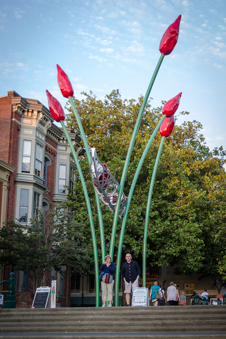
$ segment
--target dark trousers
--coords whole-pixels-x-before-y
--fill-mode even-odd
[[[177,305],[178,305],[178,301],[177,301],[172,300],[168,301],[170,306]]]

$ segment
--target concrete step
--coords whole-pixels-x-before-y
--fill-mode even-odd
[[[174,307],[145,307],[91,308],[72,308],[50,309],[4,309],[0,310],[0,339],[4,336],[8,338],[13,337],[13,334],[20,336],[36,338],[38,336],[44,338],[47,332],[51,336],[55,338],[71,337],[82,337],[80,338],[91,337],[114,336],[118,338],[124,333],[124,338],[135,337],[144,338],[153,337],[153,333],[156,333],[156,338],[161,338],[162,333],[169,335],[174,333],[178,339],[179,334],[187,337],[191,335],[199,336],[206,332],[210,336],[222,336],[226,338],[226,306],[188,306],[182,307],[176,306]],[[138,336],[139,332],[143,336]],[[36,333],[36,335],[30,333]]]
[[[107,333],[108,338],[115,339],[145,339],[149,338],[154,339],[154,338],[163,339],[169,338],[170,339],[202,339],[206,338],[210,339],[214,338],[221,339],[225,339],[225,334],[215,333],[185,333],[187,334],[179,333],[168,333],[163,332],[159,333],[127,333],[129,334],[121,333]],[[33,333],[31,334],[25,334],[5,335],[1,336],[1,339],[13,339],[17,338],[24,339],[41,339],[46,338],[53,339],[69,339],[74,338],[79,339],[89,339],[106,337],[106,333],[95,333],[91,334],[89,333],[77,334],[73,333],[67,334],[61,334],[53,333],[55,334],[45,333],[41,334],[37,333]]]

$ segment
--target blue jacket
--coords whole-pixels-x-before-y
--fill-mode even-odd
[[[107,265],[102,264],[99,269],[99,271],[106,273],[108,273],[112,275],[113,275],[113,279],[115,279],[114,273],[116,268],[115,269],[115,265],[111,262],[110,266],[108,268]]]

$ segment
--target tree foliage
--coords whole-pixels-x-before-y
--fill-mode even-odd
[[[43,220],[42,215],[37,219],[31,220],[30,225],[22,225],[17,222],[11,221],[4,225],[0,231],[0,247],[3,251],[0,251],[0,264],[11,265],[17,270],[24,271],[33,282],[33,293],[37,287],[42,285],[43,281],[48,280],[48,274],[52,268],[59,272],[64,273],[66,266],[70,266],[73,272],[77,273],[88,272],[90,269],[90,261],[92,264],[92,251],[86,243],[82,225],[74,222],[69,211],[64,208],[65,206],[57,207],[54,213],[49,214],[46,220],[45,228],[43,228]]]
[[[204,137],[201,133],[202,125],[196,120],[185,122],[179,126],[175,126],[173,134],[165,142],[157,173],[149,219],[147,258],[149,265],[153,269],[163,265],[176,265],[176,273],[188,273],[201,272],[205,275],[225,275],[226,262],[225,258],[226,236],[225,228],[226,216],[226,177],[224,167],[226,153],[222,147],[216,148],[212,151],[206,146]],[[84,99],[80,101],[74,98],[88,141],[89,146],[96,148],[99,159],[107,164],[113,176],[120,182],[122,172],[133,129],[143,98],[126,100],[122,100],[118,90],[114,90],[102,100],[98,100],[92,92],[84,94]],[[137,258],[141,258],[142,254],[144,224],[147,199],[152,173],[161,137],[159,133],[153,143],[143,165],[137,183],[129,212],[123,246],[123,253],[130,252]],[[148,101],[141,123],[131,158],[125,185],[124,192],[128,195],[135,172],[141,156],[148,141],[161,116],[162,107],[152,108]],[[76,190],[69,195],[68,205],[75,211],[75,222],[86,224],[86,233],[89,238],[89,222],[81,185],[78,177],[76,184]],[[97,237],[99,242],[98,221],[93,189],[87,159],[83,157],[81,164],[87,186],[92,208]],[[113,214],[102,206],[106,246],[108,248],[110,242]],[[67,103],[68,114],[67,123],[69,128],[73,128],[79,134],[78,127],[69,103]],[[121,222],[119,219],[116,241],[116,249],[119,239]],[[189,112],[180,112],[184,115]]]

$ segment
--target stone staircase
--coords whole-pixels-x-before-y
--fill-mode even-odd
[[[96,308],[70,308],[48,309],[0,309],[0,338],[36,338],[95,338],[107,337],[112,338],[199,338],[226,338],[226,306],[169,306],[165,307],[130,307]]]

